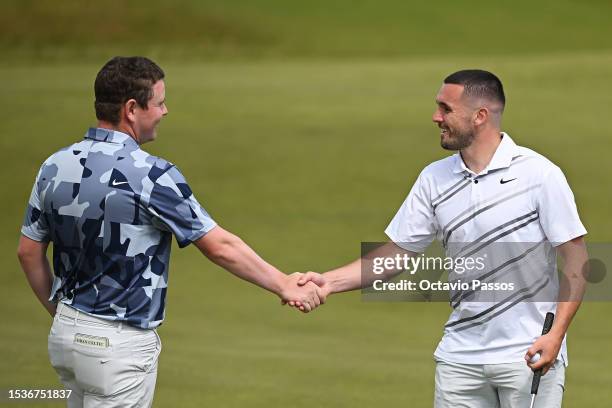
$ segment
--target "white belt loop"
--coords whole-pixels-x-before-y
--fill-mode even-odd
[[[75,307],[76,314],[75,312],[74,322],[74,326],[75,326],[79,325],[77,324],[79,315],[79,309],[76,309]]]
[[[124,322],[120,321],[117,327],[117,333],[121,333],[123,327],[123,323]]]

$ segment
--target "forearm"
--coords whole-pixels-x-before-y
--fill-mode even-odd
[[[55,313],[56,305],[48,300],[50,295],[53,280],[50,266],[46,256],[42,256],[35,254],[19,255],[20,263],[30,286],[38,299],[52,317]]]
[[[258,255],[243,241],[238,237],[217,227],[220,230],[213,232],[219,236],[214,238],[216,242],[212,245],[207,245],[205,248],[197,243],[196,244],[205,255],[213,262],[240,278],[272,292],[280,296],[283,286],[283,282],[286,280],[287,276],[276,268],[265,261]]]
[[[402,249],[395,244],[391,242],[380,247],[360,258],[342,267],[332,270],[324,274],[326,282],[330,283],[330,293],[336,293],[354,290],[371,286],[375,280],[387,281],[403,271],[400,269],[386,269],[382,274],[374,274],[372,266],[372,259],[379,257],[395,257],[396,254],[406,254],[409,256],[415,256],[416,254]]]
[[[569,302],[558,302],[556,312],[554,323],[549,333],[554,336],[562,340],[567,332],[572,320],[580,306],[581,302],[577,301],[573,301]]]
[[[586,288],[586,282],[583,269],[588,262],[588,255],[583,240],[580,238],[561,245],[560,249],[561,255],[564,260],[564,265],[562,278],[560,284],[559,296],[554,324],[551,330],[552,334],[560,338],[564,337],[573,319],[579,308]]]
[[[361,263],[361,259],[358,259],[346,265],[328,272],[323,275],[330,286],[330,293],[338,293],[362,288]]]

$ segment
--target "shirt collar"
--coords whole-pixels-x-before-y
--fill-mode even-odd
[[[509,167],[515,154],[517,145],[515,143],[507,133],[501,132],[502,139],[487,167],[478,175],[483,175],[493,170]],[[460,153],[455,153],[455,162],[453,170],[454,173],[459,173],[466,172],[474,174],[465,164],[462,159]]]
[[[131,145],[137,147],[139,147],[138,143],[129,135],[125,133],[118,131],[110,129],[102,128],[89,128],[84,138],[99,141],[118,144],[123,144],[124,146]]]

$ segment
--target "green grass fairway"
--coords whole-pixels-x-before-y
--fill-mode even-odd
[[[612,4],[606,0],[516,0],[509,2],[482,0],[440,0],[433,2],[397,0],[322,0],[296,1],[274,0],[173,0],[148,0],[145,8],[142,3],[111,0],[101,2],[30,0],[3,0],[0,6],[0,50],[6,63],[26,58],[37,63],[40,59],[71,62],[96,59],[107,54],[143,54],[156,57],[168,57],[200,61],[212,58],[327,57],[335,58],[376,57],[390,57],[486,55],[519,55],[576,50],[610,50]]]
[[[572,186],[591,242],[612,241],[612,231],[608,116],[612,100],[612,51],[568,51],[500,57],[426,57],[409,59],[315,60],[185,63],[162,59],[158,61],[166,71],[168,117],[161,123],[158,140],[144,148],[177,164],[186,175],[197,197],[221,225],[241,236],[264,257],[285,271],[324,270],[358,258],[361,241],[384,240],[383,230],[407,194],[420,169],[447,154],[439,148],[439,133],[431,121],[435,95],[445,74],[464,67],[482,67],[498,73],[506,86],[508,103],[503,127],[517,142],[541,152],[563,168]],[[432,405],[434,364],[432,355],[449,312],[447,303],[362,303],[359,292],[333,296],[322,309],[306,316],[280,306],[277,298],[242,282],[205,260],[195,248],[173,249],[166,322],[159,330],[163,343],[155,407],[428,407]],[[35,388],[60,386],[47,358],[46,343],[50,321],[31,293],[16,260],[15,251],[23,213],[38,166],[50,153],[81,138],[89,125],[94,124],[92,83],[102,61],[77,65],[16,64],[0,68],[0,129],[4,171],[1,222],[3,228],[0,263],[3,273],[0,306],[4,316],[0,338],[0,388]],[[585,303],[570,330],[565,407],[609,407],[612,400],[611,303]]]

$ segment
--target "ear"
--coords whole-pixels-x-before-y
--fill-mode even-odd
[[[476,112],[474,118],[474,126],[478,126],[482,125],[488,121],[490,112],[489,111],[486,107],[480,107]]]
[[[130,100],[126,101],[123,107],[125,117],[130,123],[134,122],[136,120],[135,116],[135,112],[137,107],[137,102],[133,99],[128,99]]]

